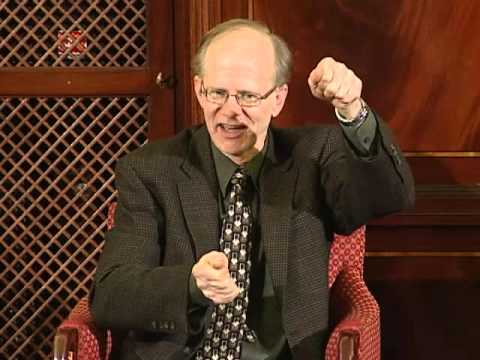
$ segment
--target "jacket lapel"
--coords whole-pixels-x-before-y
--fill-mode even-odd
[[[184,180],[178,183],[177,187],[182,208],[187,225],[192,238],[195,258],[197,260],[207,252],[218,249],[219,235],[218,185],[218,182],[211,153],[210,141],[208,133],[205,127],[201,127],[197,131],[193,133],[191,145],[185,161],[181,167],[185,175]]]
[[[297,171],[290,156],[283,157],[276,151],[273,136],[270,136],[271,140],[260,179],[260,219],[261,234],[268,266],[279,305],[283,305],[284,289],[287,279],[287,275],[289,232],[289,225],[292,211],[293,197],[297,175]]]
[[[279,153],[275,147],[274,133],[270,132],[270,142],[260,177],[260,205],[259,218],[262,238],[268,266],[279,301],[283,302],[283,288],[286,283],[287,276],[289,224],[291,215],[295,185],[297,177],[297,171],[290,156]],[[209,251],[218,249],[219,234],[218,183],[211,151],[209,136],[206,127],[201,127],[192,136],[192,144],[182,167],[185,176],[183,181],[178,182],[177,187],[185,220],[193,241],[193,246],[196,260]]]

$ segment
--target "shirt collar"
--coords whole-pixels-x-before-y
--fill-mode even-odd
[[[225,196],[229,182],[234,173],[240,165],[235,163],[218,149],[211,141],[211,145],[214,162],[217,175],[218,181],[223,197]],[[245,171],[251,178],[256,191],[258,191],[258,183],[261,170],[264,161],[266,150],[268,146],[268,137],[266,143],[261,152],[255,155],[245,166]]]

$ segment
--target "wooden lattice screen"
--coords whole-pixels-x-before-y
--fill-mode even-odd
[[[146,64],[146,25],[145,2],[132,0],[65,1],[53,0],[0,1],[0,66],[140,66]]]
[[[103,241],[107,207],[115,196],[113,171],[117,158],[147,142],[149,96],[116,97],[112,96],[30,97],[12,96],[0,99],[0,359],[51,359],[53,337],[56,329],[79,299],[87,295]],[[146,2],[130,0],[80,1],[27,0],[0,2],[0,68],[89,67],[141,67],[147,65]]]
[[[144,98],[17,98],[3,100],[1,105],[0,146],[2,177],[0,181],[1,200],[0,207],[0,223],[2,233],[0,270],[1,276],[0,297],[1,359],[45,358],[51,351],[51,340],[56,328],[80,298],[87,294],[103,239],[107,207],[114,197],[114,162],[124,153],[142,145],[146,141],[147,125],[147,104]]]

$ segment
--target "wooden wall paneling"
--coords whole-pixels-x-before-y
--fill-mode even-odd
[[[335,121],[329,108],[312,98],[306,85],[306,78],[317,61],[325,56],[332,56],[350,65],[364,81],[364,92],[366,100],[389,122],[404,150],[414,153],[468,153],[471,157],[480,147],[480,134],[478,129],[479,109],[476,80],[480,75],[470,64],[479,56],[480,52],[472,39],[479,23],[480,5],[474,1],[466,1],[457,7],[455,1],[448,1],[439,6],[434,1],[425,0],[420,3],[408,1],[390,3],[371,1],[361,4],[352,0],[298,1],[293,11],[288,1],[276,1],[264,0],[254,2],[255,18],[265,21],[287,39],[293,50],[296,65],[285,110],[276,121],[281,127],[311,123],[326,123]],[[429,173],[429,167],[439,169],[438,162],[444,162],[448,166],[442,172],[436,171],[435,183],[449,183],[469,169],[478,169],[457,164],[461,159],[435,155],[427,157],[411,163],[420,181]],[[478,172],[467,179],[469,184],[478,183]],[[445,22],[451,30],[448,36],[443,36]],[[447,16],[450,12],[455,13],[453,17]],[[471,161],[478,161],[478,154]]]
[[[386,218],[381,224],[442,224],[446,221],[451,223],[473,225],[478,224],[480,207],[477,197],[480,182],[478,117],[478,97],[471,90],[476,87],[479,71],[469,66],[471,60],[480,56],[477,45],[470,46],[480,12],[480,5],[473,1],[466,1],[457,7],[454,0],[439,4],[426,0],[421,2],[422,6],[410,1],[391,3],[372,1],[360,4],[350,0],[330,0],[318,2],[298,1],[293,11],[288,1],[263,0],[254,2],[254,17],[266,22],[290,43],[296,64],[285,110],[275,122],[281,126],[293,126],[311,123],[331,123],[336,121],[329,106],[314,99],[309,93],[306,78],[317,61],[325,56],[332,56],[352,67],[364,81],[364,92],[366,100],[379,111],[393,129],[408,157],[418,185],[418,199],[416,209],[401,216]],[[459,47],[470,56],[452,56],[451,48]],[[456,29],[445,38],[442,25],[448,22],[448,28]],[[433,50],[441,61],[434,63]],[[449,72],[459,74],[455,81]],[[452,81],[451,86],[444,86],[447,80]],[[456,102],[459,95],[467,99]],[[419,106],[419,99],[428,99]],[[439,111],[447,106],[451,111]]]
[[[461,4],[452,0],[439,3],[432,0],[386,2],[374,0],[362,3],[352,0],[297,1],[293,10],[289,1],[262,0],[255,2],[255,17],[265,21],[287,38],[296,55],[298,74],[304,80],[314,62],[325,56],[330,55],[348,64],[365,80],[365,97],[390,123],[405,150],[412,151],[473,151],[480,148],[480,111],[477,81],[480,75],[480,70],[473,65],[480,60],[480,49],[475,35],[480,31],[480,4],[474,0],[465,0]],[[317,104],[299,97],[290,101],[296,112],[283,120],[287,124],[297,124],[311,120],[312,110],[317,109]],[[294,89],[301,89],[301,93],[305,95],[305,87],[293,82]]]
[[[459,254],[449,253],[432,255],[427,253],[414,255],[410,254],[393,254],[366,258],[365,275],[372,293],[379,301],[382,319],[382,357],[389,360],[412,359],[452,359],[473,360],[478,358],[478,324],[480,320],[480,313],[478,306],[480,299],[480,253]]]

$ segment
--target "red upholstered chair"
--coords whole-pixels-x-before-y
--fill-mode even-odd
[[[335,239],[332,245],[329,267],[329,286],[331,290],[331,314],[332,332],[327,345],[325,360],[375,360],[380,359],[380,317],[378,305],[366,286],[363,279],[363,264],[365,248],[365,225],[348,236],[335,235]],[[112,338],[109,330],[96,328],[89,310],[88,297],[80,301],[72,311],[70,315],[59,327],[55,336],[54,345],[55,360],[108,360],[111,350]],[[109,229],[113,226],[113,216],[116,204],[110,205],[107,224]]]
[[[365,246],[365,237],[366,227],[362,226],[348,236],[336,235],[330,251],[329,269],[330,305],[332,331],[326,349],[326,360],[376,360],[380,359],[380,313],[378,304],[366,286],[363,277],[363,273]]]
[[[108,360],[112,349],[112,339],[110,330],[97,327],[94,322],[90,311],[89,298],[85,297],[79,301],[70,313],[68,318],[64,320],[57,330],[54,339],[54,360]],[[107,228],[110,229],[114,226],[114,215],[116,207],[115,201],[108,207]]]
[[[110,355],[112,344],[112,340],[110,331],[96,327],[92,318],[89,307],[89,299],[86,297],[79,301],[68,317],[57,330],[54,340],[54,360],[108,360]]]

